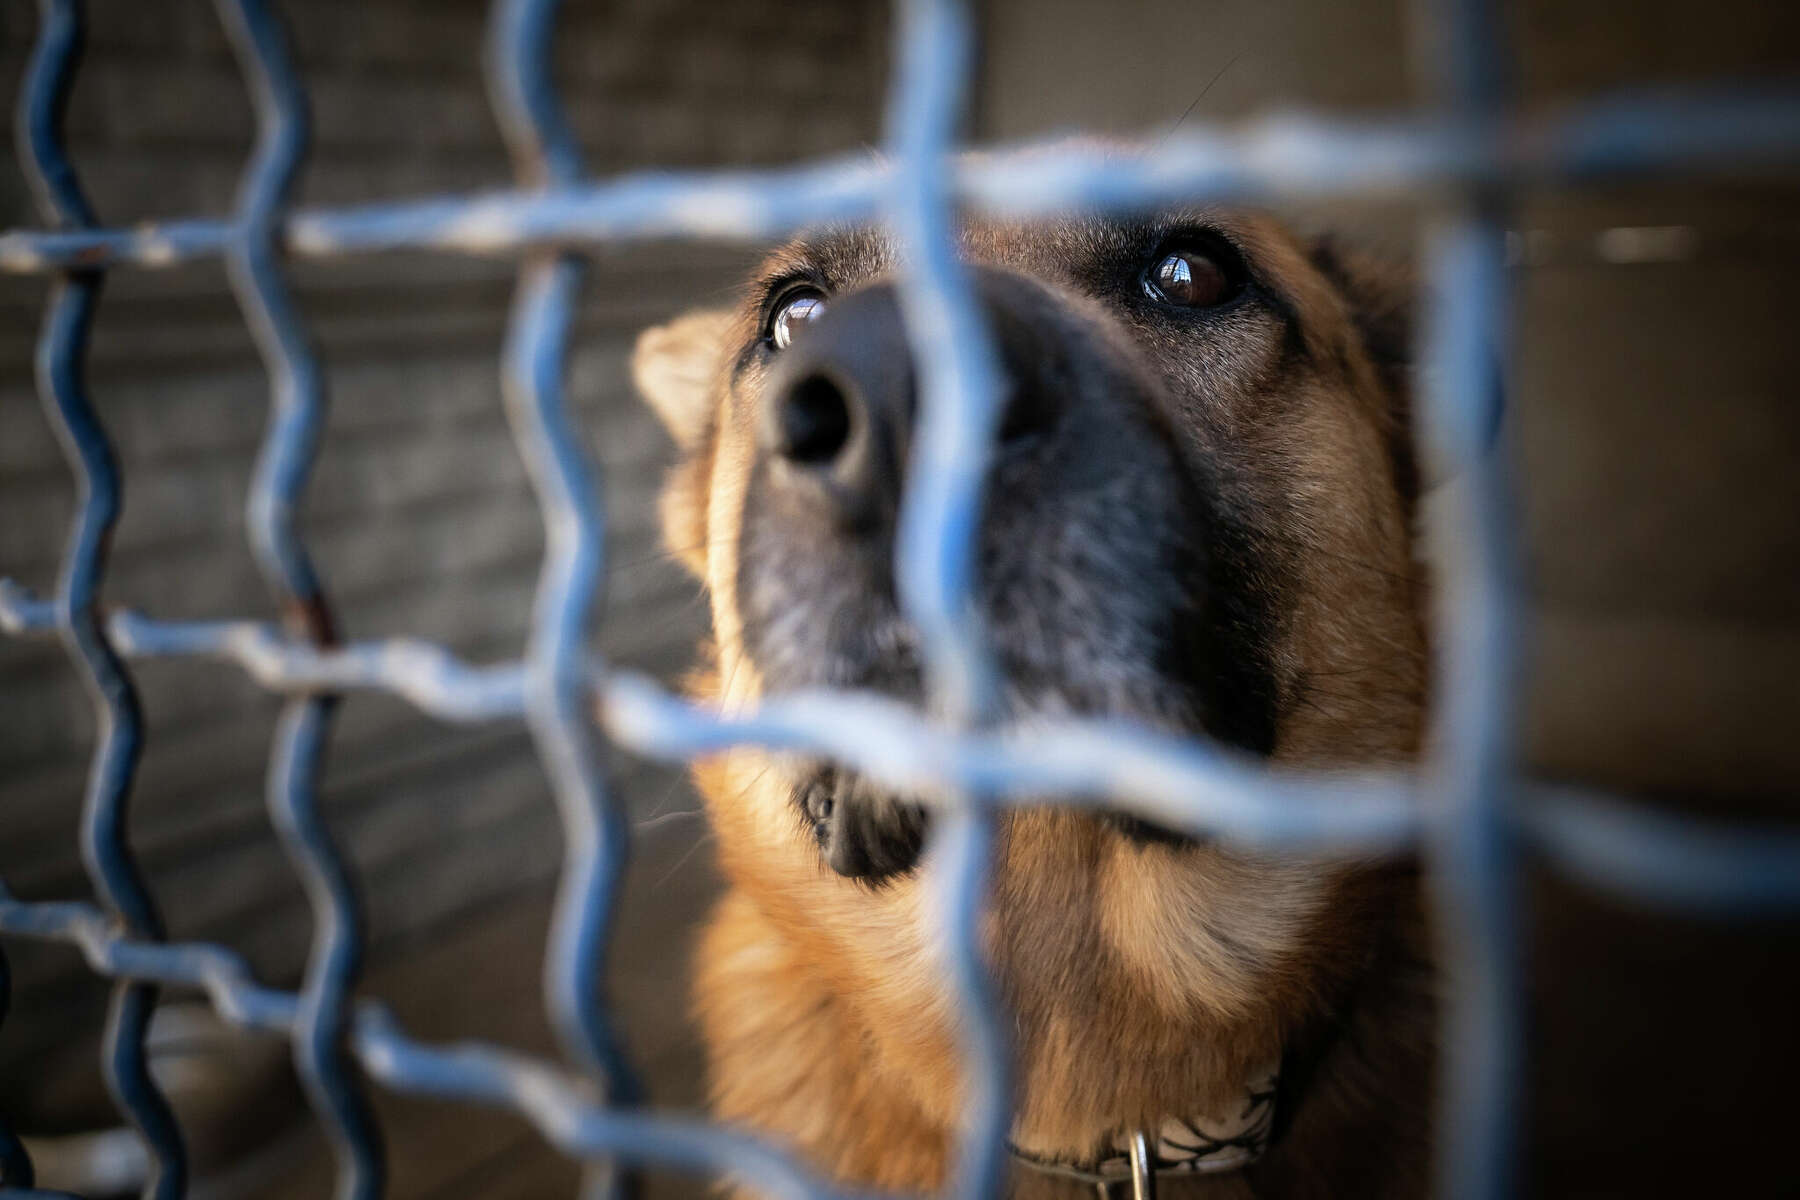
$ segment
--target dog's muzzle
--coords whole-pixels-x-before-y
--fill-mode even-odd
[[[1146,712],[1183,723],[1199,723],[1201,682],[1225,678],[1203,655],[1207,493],[1181,454],[1161,389],[1104,315],[1034,279],[999,269],[976,268],[973,280],[1002,368],[1002,411],[991,454],[979,536],[977,596],[1014,716],[1034,712]],[[735,590],[745,646],[769,693],[819,687],[866,689],[916,703],[922,699],[916,638],[899,610],[893,565],[895,536],[918,399],[913,358],[894,285],[878,282],[835,298],[778,352],[756,403],[757,456],[744,504]],[[878,880],[906,873],[918,862],[928,824],[923,808],[840,771],[820,771],[801,780],[793,799],[832,869],[851,878]],[[1149,840],[1159,831],[1119,826],[1126,835]]]

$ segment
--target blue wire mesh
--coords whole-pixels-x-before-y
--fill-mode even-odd
[[[1499,38],[1487,0],[1441,0],[1421,8],[1439,102],[1425,117],[1360,124],[1290,119],[1234,133],[1196,130],[1125,163],[1070,145],[967,161],[950,157],[972,48],[968,14],[956,0],[900,0],[886,163],[850,159],[781,170],[585,177],[546,70],[557,0],[497,0],[486,50],[490,89],[518,176],[513,190],[312,212],[286,207],[307,147],[306,93],[266,0],[217,0],[255,101],[259,134],[233,216],[125,230],[103,228],[83,195],[58,130],[83,34],[80,0],[40,0],[41,22],[18,111],[21,157],[38,197],[44,228],[0,233],[0,270],[52,278],[37,358],[40,395],[80,486],[78,511],[52,599],[0,578],[0,623],[9,633],[59,635],[91,691],[100,724],[83,811],[82,851],[99,902],[21,902],[0,885],[0,933],[71,943],[115,986],[103,1053],[109,1088],[154,1153],[150,1195],[181,1196],[186,1178],[180,1131],[145,1068],[144,1029],[160,986],[200,989],[227,1022],[291,1037],[302,1081],[338,1152],[341,1197],[379,1195],[383,1156],[360,1082],[517,1111],[560,1151],[591,1163],[586,1192],[616,1193],[629,1167],[665,1167],[750,1180],[772,1197],[837,1195],[805,1166],[765,1142],[701,1120],[641,1110],[638,1085],[596,985],[626,854],[627,826],[601,765],[602,739],[673,761],[744,744],[832,757],[943,806],[930,881],[962,1008],[972,1087],[954,1195],[998,1195],[1009,1119],[1006,1037],[975,938],[996,808],[1045,793],[1271,849],[1390,852],[1418,845],[1433,863],[1449,983],[1439,1190],[1463,1198],[1510,1194],[1521,1048],[1516,894],[1520,855],[1529,852],[1591,883],[1680,911],[1735,915],[1800,908],[1800,836],[1702,824],[1516,778],[1512,765],[1518,599],[1506,459],[1494,434],[1505,392],[1507,194],[1520,185],[1632,174],[1733,170],[1800,162],[1800,92],[1706,91],[1604,100],[1538,123],[1508,113]],[[968,597],[996,370],[951,240],[953,206],[1020,217],[1182,200],[1420,193],[1440,199],[1427,247],[1435,300],[1425,335],[1426,425],[1460,475],[1445,541],[1437,751],[1418,771],[1323,776],[1267,772],[1213,747],[1102,719],[1006,736],[983,726],[993,676]],[[603,574],[599,483],[566,411],[562,367],[588,242],[679,235],[767,238],[822,221],[888,221],[904,253],[903,311],[924,386],[897,552],[902,603],[921,633],[937,722],[872,694],[790,694],[731,718],[694,706],[588,653],[592,608]],[[416,639],[343,642],[292,518],[315,456],[324,403],[320,371],[282,281],[282,257],[330,257],[398,248],[519,253],[520,281],[502,365],[506,411],[536,489],[548,537],[530,634],[520,661],[477,667]],[[337,693],[383,689],[448,722],[525,719],[555,790],[567,846],[543,989],[567,1064],[538,1061],[492,1045],[423,1045],[354,991],[363,930],[352,882],[318,815],[315,787]],[[97,605],[119,495],[117,463],[83,388],[84,349],[105,268],[160,267],[199,257],[223,257],[271,379],[271,418],[248,501],[250,537],[282,620],[162,621]],[[168,944],[129,847],[126,812],[142,727],[125,658],[198,654],[232,662],[287,700],[270,759],[268,809],[314,909],[315,945],[297,993],[259,985],[241,957],[220,944]],[[16,1137],[0,1127],[0,1192],[31,1195],[33,1167]],[[0,956],[0,1018],[10,980]]]

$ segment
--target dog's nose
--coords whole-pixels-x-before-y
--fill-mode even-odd
[[[762,450],[781,465],[778,474],[787,488],[799,491],[853,526],[890,521],[898,505],[917,401],[916,376],[894,286],[883,283],[843,296],[798,334],[776,364],[759,421]],[[1006,406],[998,436],[1004,446],[1046,426],[1052,409],[1046,388],[1035,386],[1033,339],[1025,280],[982,271],[976,285],[1002,358]]]
[[[763,448],[778,465],[776,476],[784,485],[855,525],[884,516],[896,500],[903,473],[916,397],[915,376],[893,288],[877,287],[842,297],[798,334],[782,355],[767,392],[760,430]]]

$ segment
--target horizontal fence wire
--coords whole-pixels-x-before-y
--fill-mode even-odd
[[[0,578],[0,630],[60,638],[93,694],[99,727],[83,814],[83,850],[98,903],[21,900],[0,884],[0,933],[75,945],[95,972],[116,982],[104,1049],[109,1086],[154,1153],[153,1195],[185,1191],[181,1135],[145,1067],[144,1030],[160,986],[199,990],[228,1023],[290,1037],[312,1104],[339,1151],[341,1197],[377,1196],[384,1185],[380,1141],[351,1060],[378,1086],[515,1111],[564,1154],[589,1162],[588,1195],[625,1194],[629,1168],[673,1168],[752,1182],[765,1194],[796,1200],[844,1194],[774,1145],[698,1119],[647,1111],[598,981],[626,854],[627,825],[602,765],[603,741],[676,762],[744,745],[832,758],[940,807],[930,888],[949,972],[962,1002],[971,1089],[954,1195],[999,1195],[1010,1106],[1004,1024],[976,939],[996,812],[1049,797],[1273,850],[1366,855],[1420,848],[1432,861],[1452,952],[1439,1190],[1461,1198],[1510,1194],[1519,1063],[1517,859],[1529,853],[1584,881],[1675,911],[1731,916],[1800,910],[1800,832],[1705,822],[1515,777],[1512,740],[1518,609],[1507,464],[1494,434],[1505,392],[1505,200],[1517,188],[1646,173],[1738,172],[1800,164],[1800,92],[1725,90],[1613,98],[1529,121],[1508,113],[1494,12],[1485,0],[1441,0],[1424,7],[1439,102],[1425,117],[1357,124],[1296,117],[1178,135],[1144,154],[1065,145],[951,157],[971,62],[969,13],[956,0],[900,0],[886,156],[780,169],[585,177],[546,69],[557,0],[497,0],[487,42],[488,87],[516,167],[514,191],[297,212],[286,205],[306,152],[306,97],[268,0],[217,0],[256,105],[258,137],[232,217],[105,229],[83,197],[58,128],[83,36],[79,0],[40,0],[40,27],[19,107],[21,153],[45,226],[0,233],[0,271],[51,277],[38,358],[39,390],[77,478],[80,503],[53,595]],[[1427,250],[1435,300],[1424,342],[1428,427],[1457,471],[1444,591],[1438,751],[1420,770],[1317,773],[1271,769],[1222,748],[1105,718],[999,728],[988,721],[994,675],[969,598],[997,370],[953,243],[956,209],[1021,217],[1188,202],[1348,195],[1425,196],[1439,214]],[[921,634],[933,715],[872,694],[821,691],[777,696],[731,716],[691,703],[589,652],[604,533],[599,481],[566,408],[563,365],[587,245],[674,235],[766,239],[820,222],[885,220],[902,248],[902,306],[923,394],[896,554],[902,606]],[[518,661],[474,665],[420,639],[342,641],[293,519],[318,448],[324,385],[282,279],[281,260],[399,250],[519,254],[523,265],[501,368],[506,410],[548,532],[529,639]],[[363,942],[354,886],[317,813],[317,779],[335,695],[360,688],[391,692],[443,721],[525,720],[553,785],[566,845],[543,990],[567,1063],[537,1061],[497,1046],[420,1044],[354,987]],[[99,607],[108,533],[119,512],[119,470],[81,381],[87,332],[105,268],[156,268],[204,257],[224,259],[271,378],[271,419],[247,503],[252,543],[281,619],[170,621]],[[288,699],[271,756],[268,807],[314,910],[315,942],[298,992],[266,987],[227,946],[162,942],[154,903],[130,854],[126,809],[142,732],[126,660],[170,655],[215,657]],[[0,1192],[37,1195],[25,1147],[0,1127]],[[11,983],[0,956],[0,1020]]]
[[[1238,130],[1181,130],[1155,148],[1123,154],[1089,143],[995,148],[952,165],[952,197],[973,212],[1021,218],[1050,216],[1073,209],[1126,210],[1205,199],[1221,202],[1282,198],[1419,196],[1486,181],[1513,181],[1521,185],[1576,185],[1601,179],[1677,173],[1731,173],[1792,164],[1800,135],[1800,92],[1767,88],[1692,88],[1613,96],[1547,115],[1508,118],[1475,128],[1441,117],[1352,120],[1297,116],[1265,119]],[[862,156],[794,167],[721,171],[646,171],[572,185],[293,212],[283,224],[283,248],[297,258],[325,258],[400,250],[501,254],[548,243],[599,243],[677,236],[767,241],[809,225],[877,219],[896,164]],[[40,274],[81,266],[155,269],[222,255],[232,233],[227,221],[189,218],[131,229],[15,230],[0,233],[0,272]]]

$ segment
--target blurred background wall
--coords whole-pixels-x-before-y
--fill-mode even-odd
[[[432,637],[477,662],[519,652],[543,544],[540,517],[500,408],[497,362],[516,271],[511,260],[393,255],[296,266],[294,287],[328,373],[331,419],[304,515],[310,544],[348,635]],[[347,698],[331,746],[323,804],[364,888],[370,920],[369,986],[429,1038],[485,1037],[552,1053],[538,998],[542,938],[562,849],[553,804],[522,726],[447,727],[383,696]],[[555,49],[558,82],[592,170],[780,162],[852,150],[878,136],[887,21],[880,6],[851,0],[634,0],[567,6]],[[268,408],[268,382],[219,267],[209,264],[110,278],[94,329],[89,387],[125,467],[126,512],[115,537],[106,601],[166,617],[272,616],[245,542],[243,500]],[[169,661],[137,664],[148,742],[135,793],[132,838],[173,935],[238,946],[269,980],[296,981],[312,928],[303,896],[270,831],[262,791],[277,704],[232,665]],[[484,0],[299,0],[279,4],[311,93],[316,139],[298,202],[326,206],[506,186],[511,176],[481,81]],[[254,127],[244,86],[208,0],[90,0],[90,41],[66,120],[71,155],[103,220],[118,224],[229,210]],[[673,682],[689,667],[706,618],[697,587],[660,553],[651,504],[670,446],[629,390],[624,361],[638,330],[691,304],[728,302],[755,255],[744,247],[655,246],[601,250],[581,305],[570,381],[611,505],[605,654]],[[74,840],[92,723],[88,701],[55,642],[0,641],[0,874],[24,897],[87,895]],[[712,888],[699,822],[679,817],[640,834],[617,982],[640,1064],[669,1103],[698,1102],[697,1062],[684,1026],[686,939]],[[15,1006],[0,1028],[0,1110],[43,1133],[111,1122],[92,1060],[106,996],[73,951],[9,943]],[[70,478],[35,397],[30,361],[45,290],[40,279],[0,278],[0,571],[48,592],[74,503]],[[574,1176],[521,1123],[456,1107],[387,1099],[397,1196],[464,1195],[507,1179],[524,1194],[568,1194]],[[331,1160],[308,1133],[279,1162],[240,1180],[245,1195],[328,1195]],[[617,782],[638,817],[693,809],[679,773],[622,759]],[[0,94],[15,96],[36,22],[30,4],[0,6]],[[36,223],[11,147],[0,164],[0,227]]]
[[[1800,363],[1794,271],[1800,264],[1800,190],[1791,175],[1716,183],[1624,184],[1524,197],[1517,212],[1517,366],[1507,432],[1517,458],[1532,624],[1523,735],[1528,759],[1541,775],[1629,791],[1648,804],[1727,817],[1796,820],[1800,801]],[[1800,1195],[1800,1172],[1785,1149],[1800,1055],[1800,929],[1793,921],[1732,926],[1652,914],[1535,873],[1527,922],[1532,991],[1526,1195]],[[1161,136],[1203,91],[1195,116],[1249,117],[1303,106],[1366,114],[1425,100],[1405,4],[1309,0],[1143,0],[1116,6],[1061,0],[998,0],[989,7],[984,133],[1010,139],[1081,128]],[[1507,5],[1520,101],[1536,112],[1608,91],[1734,80],[1746,86],[1800,75],[1800,6],[1752,0],[1697,5],[1681,0],[1517,0]],[[1417,251],[1416,214],[1402,207],[1330,204],[1295,213],[1310,228],[1340,229],[1401,259]]]
[[[1524,198],[1517,216],[1520,356],[1508,433],[1519,455],[1534,617],[1526,745],[1538,770],[1724,816],[1793,817],[1800,776],[1791,733],[1800,718],[1800,430],[1790,277],[1800,255],[1792,179],[1632,186]],[[300,265],[294,280],[330,372],[333,418],[307,514],[312,545],[352,635],[423,634],[480,660],[510,653],[522,635],[542,537],[499,407],[495,363],[512,281],[508,262],[419,256]],[[1728,927],[1649,915],[1539,876],[1531,889],[1533,1028],[1530,1191],[1566,1195],[1764,1192],[1781,1174],[1787,1082],[1800,1066],[1800,941],[1792,924]],[[374,928],[368,984],[426,1037],[493,1037],[545,1050],[535,970],[559,848],[551,805],[521,729],[445,729],[381,697],[353,696],[334,740],[325,805],[364,882]],[[1400,0],[986,0],[973,134],[999,141],[1079,130],[1160,136],[1177,123],[1301,107],[1372,114],[1422,97]],[[838,0],[570,0],[558,45],[559,80],[593,168],[781,162],[874,142],[886,72],[886,5]],[[129,483],[107,599],[164,617],[268,612],[243,541],[241,501],[266,408],[266,382],[218,270],[119,273],[109,284],[95,334],[91,389],[117,440]],[[305,904],[266,827],[260,791],[275,706],[230,666],[145,662],[137,671],[150,725],[134,838],[176,936],[228,940],[272,979],[293,980],[309,933]],[[497,185],[508,175],[478,74],[484,5],[463,0],[299,0],[283,5],[313,94],[317,139],[301,202],[332,204]],[[111,224],[226,209],[251,133],[246,97],[207,3],[92,0],[92,43],[69,116],[70,143],[92,199]],[[672,680],[705,623],[697,589],[657,554],[649,500],[670,448],[628,394],[623,361],[635,330],[688,305],[727,297],[753,249],[662,245],[600,250],[585,299],[571,380],[607,480],[612,561],[604,651]],[[1727,78],[1791,78],[1800,67],[1800,8],[1766,1],[1530,0],[1509,6],[1524,102],[1544,108],[1600,90]],[[25,896],[83,895],[73,829],[92,720],[56,646],[0,639],[0,873]],[[623,1017],[661,1102],[697,1102],[697,1062],[679,1012],[686,942],[713,886],[700,824],[681,816],[641,831],[615,970]],[[53,1130],[104,1119],[89,1061],[104,994],[71,952],[12,946],[16,1009],[0,1029],[0,1109]],[[0,571],[48,590],[73,497],[29,380],[41,283],[0,278]],[[398,1196],[565,1194],[572,1176],[519,1122],[387,1097]],[[1416,250],[1412,210],[1334,204],[1295,214],[1404,258]],[[322,1194],[329,1167],[304,1129],[287,1140],[283,1167],[237,1177],[245,1194]],[[692,808],[676,775],[622,759],[619,782],[641,820]],[[34,24],[20,4],[0,12],[0,87],[13,91]],[[29,221],[21,179],[0,166],[0,225]]]

